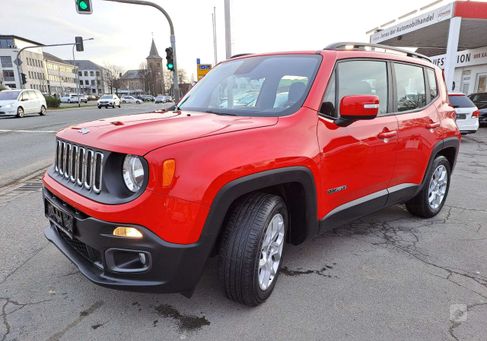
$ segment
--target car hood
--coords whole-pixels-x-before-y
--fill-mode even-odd
[[[226,116],[196,112],[164,112],[123,116],[98,120],[69,127],[58,133],[59,138],[68,140],[78,144],[94,147],[105,150],[138,155],[143,155],[155,149],[172,144],[203,137],[274,125],[278,122],[278,117],[256,117]]]
[[[16,101],[14,100],[0,100],[0,107],[4,107],[8,105],[16,103]]]

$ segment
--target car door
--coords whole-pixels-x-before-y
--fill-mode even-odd
[[[30,109],[30,113],[39,113],[40,111],[40,103],[36,93],[34,90],[28,90],[29,105]]]
[[[23,107],[24,111],[25,114],[29,114],[32,113],[32,102],[30,98],[29,90],[26,90],[22,92],[21,99],[21,106]]]
[[[399,150],[397,154],[397,166],[391,185],[404,190],[402,197],[398,192],[397,202],[408,196],[408,190],[413,193],[422,180],[434,146],[441,137],[438,129],[440,125],[438,109],[442,104],[438,96],[437,76],[433,69],[413,64],[394,62],[392,67],[393,73],[395,94],[393,103],[399,125],[398,138]]]
[[[323,227],[328,228],[384,207],[387,200],[387,190],[394,172],[397,148],[397,118],[393,115],[389,115],[390,97],[389,75],[391,70],[384,60],[347,60],[338,62],[327,89],[319,118],[317,134],[321,152],[320,170],[321,174],[321,189],[325,198],[320,212],[324,212]],[[341,98],[349,95],[378,95],[380,103],[379,116],[371,120],[357,121],[346,127],[337,126],[334,122],[339,116],[339,105]]]

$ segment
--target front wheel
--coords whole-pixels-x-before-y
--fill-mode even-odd
[[[436,157],[430,170],[426,176],[422,190],[413,198],[406,203],[406,207],[410,213],[416,216],[424,218],[430,218],[436,216],[441,210],[446,200],[448,194],[451,174],[451,166],[448,160],[443,156]]]
[[[264,193],[253,193],[243,198],[234,205],[227,220],[219,252],[219,273],[227,298],[249,306],[256,306],[262,303],[271,295],[277,280],[282,261],[288,223],[288,215],[286,206],[282,198],[278,196]]]
[[[43,105],[41,108],[41,110],[39,114],[39,115],[44,116],[46,115],[47,111],[45,106]]]

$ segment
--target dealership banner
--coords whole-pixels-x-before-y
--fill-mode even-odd
[[[380,43],[385,41],[426,27],[452,18],[453,14],[453,3],[451,3],[408,20],[402,22],[398,24],[381,30],[371,35],[371,43]]]
[[[482,47],[482,48],[460,51],[457,53],[457,57],[455,67],[471,66],[478,65],[487,64],[487,47]],[[446,54],[431,57],[433,63],[441,68],[444,68],[445,62]]]

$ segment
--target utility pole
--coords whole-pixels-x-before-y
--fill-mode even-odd
[[[218,61],[217,54],[217,39],[216,20],[216,7],[214,7],[213,10],[212,16],[213,34],[213,39],[214,57],[214,66],[216,65]]]
[[[225,25],[225,34],[226,54],[226,59],[227,59],[231,58],[232,54],[231,49],[231,15],[230,4],[230,0],[224,0]]]
[[[170,28],[170,40],[174,58],[173,83],[173,96],[177,104],[180,98],[179,84],[177,64],[176,49],[176,42],[174,30],[174,26],[172,20],[167,12],[160,6],[150,1],[136,0],[104,0],[106,1],[138,5],[149,6],[155,8],[161,12],[166,18],[169,24]]]

